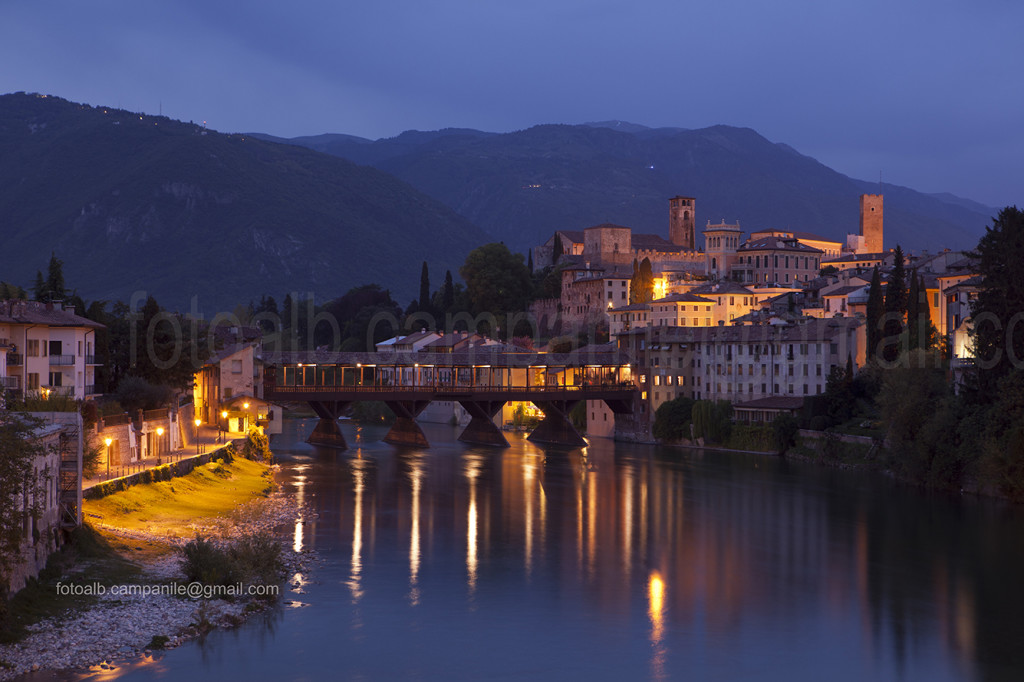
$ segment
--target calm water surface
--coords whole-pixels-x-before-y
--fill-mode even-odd
[[[380,442],[385,430],[342,425],[351,448],[343,453],[302,443],[314,421],[289,421],[289,432],[275,443],[284,489],[310,505],[316,516],[285,530],[295,548],[315,551],[322,561],[309,575],[293,577],[281,606],[233,631],[217,632],[148,663],[116,671],[119,680],[518,680],[1024,680],[1024,513],[1000,504],[932,496],[879,478],[778,461],[774,458],[618,444],[597,439],[585,450],[543,449],[515,436],[508,451],[459,444],[450,426],[426,427],[430,450],[401,450]]]

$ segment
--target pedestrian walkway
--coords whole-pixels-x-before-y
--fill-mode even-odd
[[[238,439],[244,438],[246,434],[239,432],[228,432],[205,426],[199,429],[198,441],[193,433],[188,434],[189,443],[184,447],[171,451],[162,453],[159,457],[149,457],[126,464],[120,465],[111,465],[108,472],[107,467],[102,467],[98,474],[84,480],[82,486],[83,491],[104,482],[131,475],[166,464],[177,462],[211,452],[225,444]]]

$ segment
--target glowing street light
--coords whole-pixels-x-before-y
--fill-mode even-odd
[[[107,476],[108,480],[110,476],[110,449],[113,439],[109,437],[105,438],[106,452]]]
[[[161,452],[161,443],[164,430],[162,427],[157,427],[157,434],[158,437],[157,442],[157,465],[160,465],[162,463]]]
[[[225,432],[227,431],[227,421],[226,423],[228,413],[225,409],[221,413],[222,422],[219,425],[219,429]],[[218,439],[220,443],[222,437],[220,431],[219,432]]]
[[[198,430],[201,424],[201,419],[197,417],[194,421],[195,427],[196,441],[197,455],[200,454],[200,442],[199,437]]]

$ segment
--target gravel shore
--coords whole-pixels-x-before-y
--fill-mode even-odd
[[[167,637],[164,648],[173,648],[199,635],[202,627],[235,627],[259,609],[253,607],[264,602],[242,598],[233,600],[192,598],[160,594],[126,594],[107,591],[89,609],[42,621],[29,628],[30,634],[20,642],[0,646],[0,682],[31,671],[94,668],[113,669],[149,653],[154,636]],[[304,512],[289,498],[276,491],[269,498],[248,503],[227,517],[192,525],[190,531],[223,541],[242,534],[271,530],[302,518]],[[134,582],[140,585],[155,585],[186,582],[180,567],[180,552],[171,552],[157,559],[146,561],[135,560],[142,568],[142,574]],[[288,543],[282,542],[281,547],[286,581],[299,573],[307,573],[314,558],[308,552],[296,553]],[[129,539],[184,545],[189,540],[99,526],[104,531]]]

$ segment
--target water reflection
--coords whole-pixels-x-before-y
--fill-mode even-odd
[[[350,467],[353,483],[354,502],[352,515],[353,519],[353,531],[351,547],[350,575],[347,583],[351,593],[352,602],[357,603],[363,596],[362,581],[363,518],[363,496],[366,488],[367,462],[361,458],[350,461]]]
[[[415,606],[419,604],[420,594],[418,582],[421,558],[420,540],[420,497],[422,486],[422,480],[424,475],[422,461],[417,458],[411,463],[409,474],[411,489],[411,508],[410,512],[411,520],[409,548],[409,600],[411,605]]]
[[[477,484],[482,465],[482,459],[479,455],[467,454],[464,458],[464,475],[468,483],[469,489],[466,530],[466,563],[467,583],[469,594],[472,598],[476,590],[478,562],[478,520],[477,497]]]
[[[375,442],[383,435],[365,427],[358,452],[324,455],[307,467],[286,461],[282,471],[321,513],[316,522],[288,531],[295,546],[316,547],[324,561],[312,576],[296,576],[291,583],[310,607],[286,610],[279,629],[237,655],[244,667],[231,668],[211,658],[197,665],[196,679],[326,678],[336,673],[341,650],[347,679],[848,679],[1023,679],[1024,599],[1014,589],[1024,569],[1024,514],[984,503],[931,498],[883,479],[790,464],[768,458],[667,450],[597,441],[582,451],[541,450],[513,435],[508,450],[473,449],[429,432],[430,450],[402,452]]]
[[[665,648],[662,641],[664,634],[664,601],[665,585],[659,573],[655,571],[650,574],[648,586],[648,614],[651,625],[650,638],[652,649],[651,667],[653,679],[664,679],[665,673]]]

